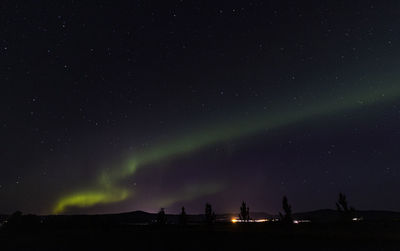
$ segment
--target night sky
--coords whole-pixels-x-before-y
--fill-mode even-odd
[[[237,212],[243,199],[252,211],[276,213],[280,210],[282,196],[286,195],[295,212],[334,207],[339,191],[346,194],[350,205],[358,209],[400,210],[400,70],[400,1],[188,1],[9,1],[0,2],[0,80],[1,85],[0,130],[0,213],[11,213],[17,210],[38,214],[109,213],[139,210],[155,212],[164,207],[167,213],[177,213],[183,205],[188,213],[202,213],[206,202],[211,203],[216,213]]]

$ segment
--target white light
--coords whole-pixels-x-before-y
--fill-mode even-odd
[[[258,223],[267,222],[270,220],[268,219],[258,219],[254,220],[254,219],[247,220],[243,220],[235,218],[232,218],[231,221],[233,223],[240,223],[253,222]]]
[[[305,223],[309,223],[312,221],[308,220],[293,220],[294,225],[295,224]]]

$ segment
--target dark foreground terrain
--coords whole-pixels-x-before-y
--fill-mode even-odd
[[[0,232],[0,250],[400,250],[400,222],[355,222],[348,224],[317,224],[307,223],[290,226],[284,226],[277,223],[254,223],[246,224],[218,223],[210,226],[206,225],[191,225],[187,226],[169,225],[158,226],[154,225],[119,225],[97,224],[77,224],[58,226],[41,224],[28,227],[3,229]]]

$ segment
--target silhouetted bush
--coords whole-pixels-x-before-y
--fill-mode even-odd
[[[182,209],[181,213],[179,217],[179,225],[184,226],[187,224],[187,216],[185,210],[185,209],[183,206]]]
[[[282,202],[282,207],[284,211],[284,214],[280,213],[279,212],[281,222],[285,224],[293,224],[292,212],[291,205],[289,205],[288,200],[286,196],[284,196]]]
[[[248,208],[246,204],[243,200],[241,207],[240,208],[240,212],[239,216],[240,220],[248,222],[250,220],[249,207]]]
[[[40,222],[41,222],[39,217],[35,215],[30,214],[28,215],[23,215],[21,211],[16,211],[9,217],[8,218],[5,225],[4,224],[4,229],[8,231],[19,230],[17,231],[34,230],[40,227]]]
[[[349,207],[348,204],[346,196],[342,193],[339,193],[339,197],[337,202],[336,203],[337,211],[340,213],[342,222],[351,222],[352,220],[355,216],[355,210],[353,207]]]
[[[205,211],[205,222],[208,224],[213,224],[215,222],[216,216],[214,212],[213,213],[211,204],[207,203],[206,202]]]
[[[165,225],[167,221],[167,220],[164,208],[161,208],[157,215],[157,224],[160,225]]]

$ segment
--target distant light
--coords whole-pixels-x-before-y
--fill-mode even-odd
[[[231,221],[233,223],[249,223],[247,222],[259,223],[271,221],[268,219],[260,219],[252,220],[254,219],[246,220],[241,220],[236,218],[232,218]]]
[[[309,223],[312,221],[308,220],[293,220],[294,225],[295,224],[305,223]]]

